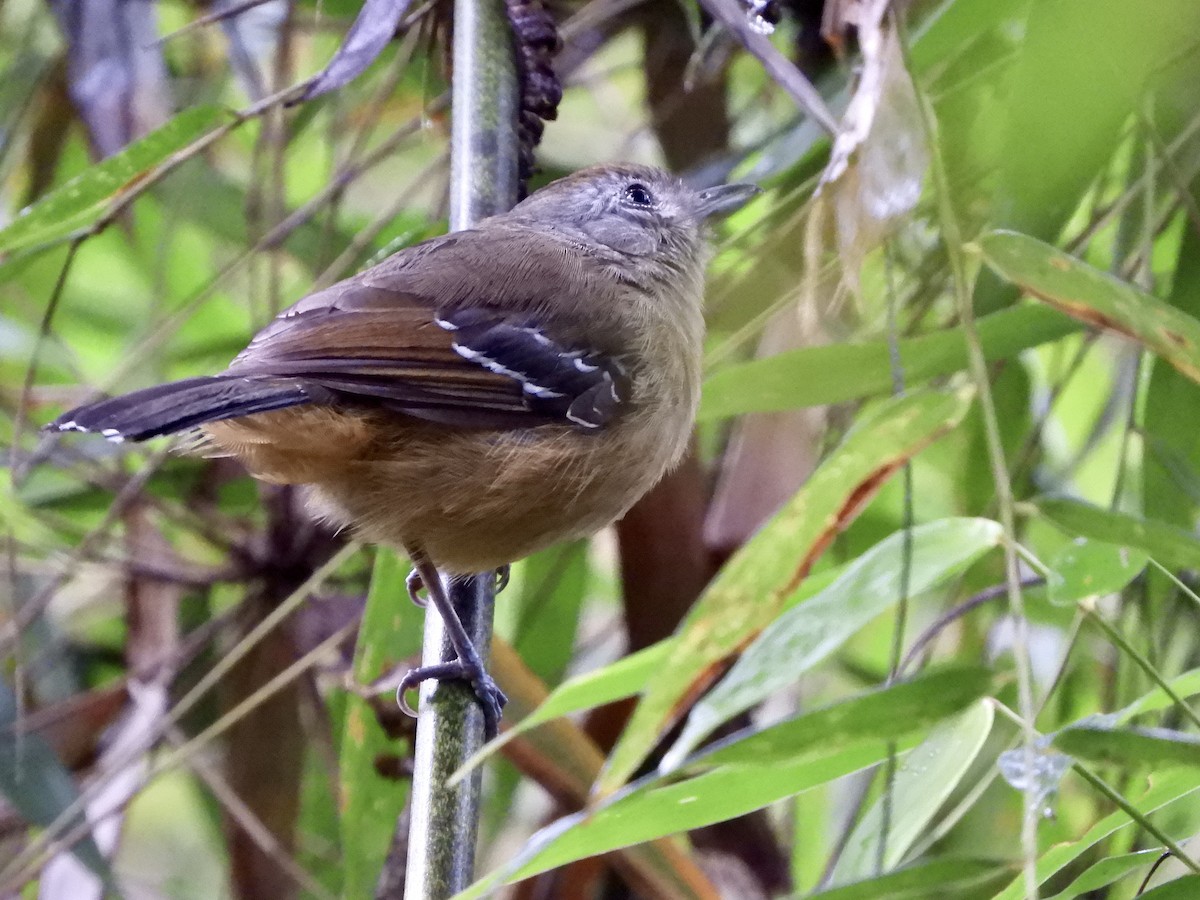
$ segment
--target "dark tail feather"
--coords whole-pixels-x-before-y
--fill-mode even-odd
[[[293,379],[210,376],[193,378],[154,387],[79,407],[66,413],[47,426],[49,430],[99,433],[116,443],[126,440],[137,441],[177,432],[209,422],[255,414],[313,402],[323,393],[320,388]]]

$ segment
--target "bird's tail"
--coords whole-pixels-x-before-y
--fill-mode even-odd
[[[219,375],[193,378],[157,386],[89,404],[71,410],[46,426],[48,430],[99,433],[113,442],[137,441],[181,431],[209,422],[266,412],[317,401],[322,389],[296,379]]]

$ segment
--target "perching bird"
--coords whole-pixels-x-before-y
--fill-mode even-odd
[[[493,570],[560,541],[592,534],[618,518],[678,461],[687,443],[700,393],[703,278],[709,255],[706,219],[739,207],[759,189],[738,183],[697,193],[669,173],[638,165],[593,167],[550,184],[502,215],[400,251],[374,267],[300,300],[264,328],[222,373],[154,387],[72,409],[47,427],[61,431],[97,432],[113,441],[140,440],[199,428],[205,453],[236,457],[258,478],[273,483],[307,485],[312,510],[364,539],[404,549],[444,620],[459,662],[408,672],[403,688],[431,677],[467,679],[476,691],[493,734],[505,699],[483,667],[437,577]]]

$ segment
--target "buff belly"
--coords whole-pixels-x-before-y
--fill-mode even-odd
[[[427,441],[407,428],[401,445],[382,455],[349,462],[338,477],[325,479],[311,488],[314,510],[334,521],[351,525],[364,540],[424,551],[442,570],[453,573],[480,572],[512,562],[560,541],[590,535],[615,520],[658,481],[678,456],[674,440],[638,449],[637,466],[611,466],[612,457],[629,458],[621,435],[588,435],[552,425],[519,433],[451,434],[440,428]]]
[[[634,417],[598,434],[586,434],[569,427],[553,425],[510,431],[466,431],[378,414],[356,415],[321,407],[305,407],[208,425],[205,430],[211,446],[222,454],[237,457],[259,478],[276,483],[308,485],[312,511],[338,527],[350,527],[360,539],[406,550],[422,550],[443,570],[454,573],[479,572],[518,560],[559,541],[590,535],[618,518],[662,477],[681,455],[690,427],[690,410],[643,409],[640,415],[653,420],[654,428],[639,427]]]

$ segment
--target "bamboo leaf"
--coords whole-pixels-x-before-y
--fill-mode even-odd
[[[1087,324],[1119,333],[1139,342],[1194,381],[1200,381],[1200,321],[1156,298],[1036,239],[1015,232],[995,231],[980,239],[985,261],[1000,275],[1051,306]]]
[[[1037,861],[1037,878],[1040,885],[1104,840],[1121,830],[1134,824],[1134,820],[1123,810],[1117,810],[1096,823],[1077,840],[1056,844],[1044,851]],[[1189,797],[1200,788],[1200,773],[1192,769],[1184,769],[1151,776],[1151,786],[1133,802],[1140,814],[1146,816],[1177,804],[1186,804]],[[994,900],[1018,900],[1026,896],[1023,876],[1019,875],[1003,890],[997,893]]]
[[[899,573],[911,539],[909,586],[911,596],[917,596],[967,568],[986,551],[998,545],[1003,532],[997,522],[984,519],[946,519],[916,527],[909,536],[899,532],[876,545],[853,562],[837,580],[820,593],[791,608],[769,625],[738,659],[729,673],[692,709],[682,734],[663,759],[662,769],[671,770],[717,726],[797,680],[799,676],[827,658],[869,622],[898,602]]]
[[[512,859],[456,896],[453,900],[469,900],[492,895],[499,887],[572,862],[659,837],[725,821],[878,763],[886,754],[886,747],[874,741],[790,765],[778,765],[769,769],[758,767],[722,767],[688,780],[630,794],[597,810],[587,810],[561,818],[537,832]]]
[[[989,687],[991,677],[983,669],[954,669],[926,674],[891,688],[876,690],[764,729],[730,737],[698,759],[697,773],[679,782],[653,777],[632,785],[594,807],[556,821],[533,836],[513,859],[457,896],[457,900],[486,896],[499,886],[580,859],[660,837],[730,819],[879,762],[887,753],[887,741],[900,738],[967,707]]]
[[[1088,868],[1065,889],[1047,900],[1072,900],[1082,895],[1108,886],[1136,869],[1153,864],[1162,854],[1161,849],[1151,849],[1113,856],[1102,859]]]
[[[0,253],[53,244],[67,239],[93,224],[152,170],[214,129],[233,121],[233,114],[221,106],[195,106],[177,115],[164,125],[115,154],[93,165],[31,206],[0,232]]]
[[[371,896],[395,830],[395,822],[409,794],[408,779],[383,776],[378,767],[379,760],[408,753],[406,745],[384,731],[372,706],[365,698],[349,695],[339,757],[341,792],[340,805],[345,897]],[[422,613],[408,601],[405,580],[409,565],[393,551],[381,550],[376,555],[367,602],[355,652],[354,677],[358,684],[369,684],[409,657],[420,653]]]
[[[844,402],[861,397],[888,393],[892,388],[892,365],[886,341],[875,341],[856,344],[836,344],[805,348],[722,368],[705,381],[699,421],[713,421],[730,416]],[[999,312],[980,319],[978,327],[985,357],[990,361],[1009,358],[1028,348],[1052,342],[1080,329],[1070,318],[1036,305],[1027,305]],[[969,352],[961,329],[953,328],[900,341],[900,357],[907,381],[912,385],[967,369]]]
[[[880,876],[838,886],[807,895],[810,900],[878,900],[885,897],[889,900],[926,900],[931,897],[943,897],[976,896],[979,891],[1011,874],[1013,870],[1010,864],[996,860],[961,858],[950,858],[917,862]]]
[[[596,788],[601,796],[612,792],[632,774],[667,728],[673,724],[689,702],[714,682],[738,653],[772,621],[837,534],[848,525],[879,488],[908,459],[956,425],[966,413],[973,395],[967,389],[950,392],[933,392],[890,399],[862,419],[792,500],[724,567],[680,626],[668,662],[649,686],[609,761]]]
[[[1081,724],[1058,731],[1052,742],[1055,747],[1065,753],[1095,762],[1113,764],[1129,767],[1151,766],[1157,769],[1173,766],[1200,767],[1200,736],[1163,728],[1131,728],[1115,729],[1093,724]]]
[[[1145,568],[1149,556],[1143,551],[1105,542],[1080,538],[1063,548],[1053,559],[1047,580],[1048,596],[1051,602],[1060,605],[1072,605],[1083,598],[1113,593],[1121,590]]]
[[[1165,709],[1174,705],[1175,700],[1159,686],[1150,691],[1113,715],[1116,723],[1123,724],[1140,715]],[[1200,694],[1200,667],[1181,674],[1168,681],[1171,690],[1180,698],[1188,698]]]
[[[886,688],[879,688],[835,704],[795,716],[765,728],[740,732],[715,743],[692,759],[691,765],[707,767],[722,765],[764,765],[822,754],[829,743],[845,746],[857,740],[894,737],[941,720],[960,711],[987,691],[990,683],[990,674],[979,668],[952,667],[933,671]]]
[[[991,729],[994,715],[991,703],[978,702],[954,718],[940,723],[924,741],[905,756],[896,772],[890,799],[892,820],[882,858],[884,870],[897,866],[932,821],[935,815],[963,778],[982,749]],[[868,877],[875,869],[883,829],[884,807],[882,799],[876,801],[856,825],[834,870],[831,880],[835,883],[852,881]]]
[[[1139,518],[1128,514],[1100,508],[1075,499],[1060,497],[1045,497],[1037,500],[1037,509],[1055,525],[1067,532],[1097,541],[1138,549],[1169,568],[1183,568],[1200,569],[1200,541],[1190,531],[1152,519]]]

